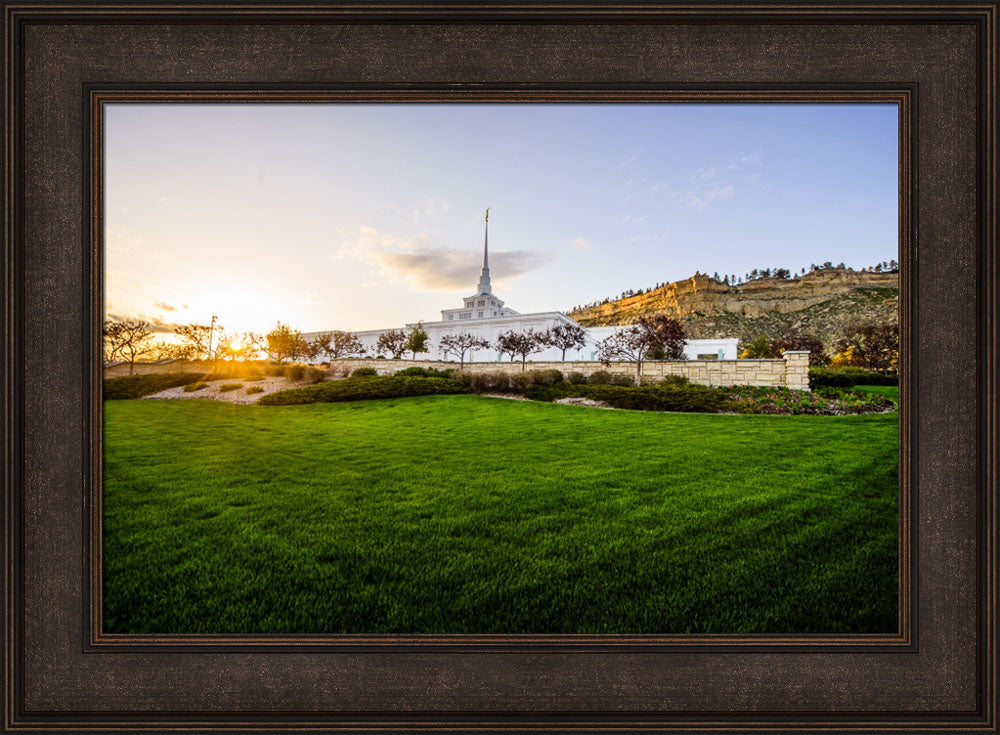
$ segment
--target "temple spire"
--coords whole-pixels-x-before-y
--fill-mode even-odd
[[[491,287],[488,260],[488,220],[489,208],[486,209],[484,224],[484,252],[483,265],[477,290],[478,294],[491,294]]]

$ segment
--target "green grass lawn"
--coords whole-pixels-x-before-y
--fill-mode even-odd
[[[884,396],[892,400],[898,404],[899,400],[899,386],[870,386],[858,385],[852,387],[848,390]]]
[[[203,400],[105,402],[104,543],[104,613],[107,632],[474,633],[892,632],[897,628],[897,413],[853,416],[746,416],[615,411],[462,395],[280,407],[246,406]]]

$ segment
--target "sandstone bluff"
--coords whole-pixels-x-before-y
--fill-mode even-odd
[[[571,318],[586,327],[633,323],[643,316],[661,313],[681,319],[689,338],[700,339],[735,337],[747,342],[763,334],[773,339],[790,332],[811,333],[820,338],[828,350],[849,324],[860,321],[896,321],[898,317],[898,272],[878,273],[828,267],[789,279],[761,278],[737,285],[728,285],[702,274],[633,296],[566,313]]]

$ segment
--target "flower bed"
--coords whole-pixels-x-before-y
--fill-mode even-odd
[[[738,413],[765,414],[800,414],[837,415],[879,413],[895,410],[896,405],[891,399],[878,395],[830,387],[819,388],[813,392],[792,390],[784,387],[732,386],[726,389],[730,409]]]

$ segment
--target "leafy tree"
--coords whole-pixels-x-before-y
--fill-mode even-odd
[[[868,322],[851,325],[834,345],[838,353],[846,353],[849,349],[853,359],[860,367],[879,372],[885,372],[895,367],[898,363],[899,337],[898,322]]]
[[[528,355],[544,350],[548,346],[545,340],[545,333],[540,333],[528,328],[525,332],[508,331],[501,334],[497,337],[495,347],[503,354],[510,354],[512,363],[515,356],[520,356],[522,360],[522,370],[526,369],[526,359]]]
[[[407,337],[406,350],[411,352],[414,360],[416,358],[416,354],[428,352],[428,347],[429,337],[423,326],[421,321],[410,328],[410,331]]]
[[[548,330],[543,335],[545,345],[555,347],[561,350],[562,354],[562,359],[564,362],[567,349],[580,349],[584,347],[586,343],[586,330],[575,324],[558,324]]]
[[[311,347],[302,336],[300,331],[295,330],[279,321],[274,328],[265,335],[268,354],[276,361],[280,363],[287,359],[295,360],[311,352]]]
[[[390,330],[379,335],[377,342],[377,349],[379,353],[385,352],[391,354],[394,359],[398,359],[407,349],[408,338],[406,333],[401,330]]]
[[[738,355],[740,359],[767,359],[776,357],[776,352],[772,350],[771,343],[766,335],[761,335],[750,341],[742,344]]]
[[[335,330],[330,332],[325,332],[318,335],[312,341],[313,355],[325,354],[329,360],[341,359],[353,355],[363,356],[366,351],[359,338],[349,331]]]
[[[830,359],[825,353],[823,344],[816,335],[806,334],[787,334],[769,344],[773,356],[777,357],[786,351],[798,351],[805,350],[809,351],[809,366],[824,366],[830,363]]]
[[[129,363],[129,375],[134,374],[134,365],[137,358],[151,353],[155,346],[150,342],[153,333],[149,323],[143,320],[131,319],[126,319],[119,321],[110,320],[105,322],[103,332],[105,340],[105,353],[109,360],[113,360],[117,357]]]
[[[446,355],[453,355],[460,360],[460,369],[464,369],[464,363],[465,355],[471,350],[478,348],[487,348],[491,345],[488,341],[477,336],[467,333],[461,333],[459,334],[447,334],[442,336],[439,345],[439,349]]]
[[[658,314],[651,317],[641,317],[638,323],[615,333],[598,343],[598,359],[606,365],[613,361],[626,361],[636,364],[636,385],[641,384],[642,366],[653,351],[661,351],[665,359],[684,359],[684,331],[679,321],[662,314]]]

